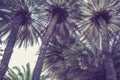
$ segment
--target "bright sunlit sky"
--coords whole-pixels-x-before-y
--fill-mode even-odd
[[[21,67],[21,65],[26,65],[29,61],[31,68],[34,68],[34,66],[36,62],[38,55],[35,54],[38,54],[38,49],[39,51],[40,44],[38,45],[34,45],[33,47],[29,47],[26,49],[23,47],[20,48],[16,47],[18,46],[14,47],[14,51],[11,58],[9,65],[10,68],[16,66]],[[3,50],[5,47],[3,44],[2,46]]]
[[[15,65],[20,66],[21,65],[25,65],[29,62],[31,65],[32,68],[35,64],[37,59],[37,55],[35,55],[39,53],[38,52],[39,47],[38,46],[40,45],[34,45],[33,47],[29,47],[26,49],[22,47],[23,48],[16,48],[18,47],[14,48],[14,52],[11,58],[11,61],[9,65],[11,67]]]

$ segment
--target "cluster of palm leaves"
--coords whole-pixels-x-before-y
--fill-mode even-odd
[[[8,68],[8,65],[15,45],[28,47],[29,45],[33,46],[35,44],[39,43],[39,39],[41,39],[42,43],[40,47],[39,54],[33,73],[32,80],[39,80],[41,72],[42,72],[42,68],[48,71],[49,75],[51,75],[51,80],[119,80],[119,76],[120,72],[119,70],[120,36],[120,0],[0,0],[0,38],[5,38],[5,42],[7,43],[2,60],[0,66],[0,80],[3,80],[5,74]],[[11,70],[10,74],[15,72]],[[16,69],[19,71],[21,70]]]
[[[58,36],[54,36],[51,38],[51,42],[50,40],[45,58],[45,62],[44,69],[47,69],[49,73],[53,80],[55,79],[56,80],[106,80],[106,76],[105,75],[103,59],[104,59],[104,55],[101,50],[93,46],[96,46],[90,43],[92,42],[89,42],[88,37],[84,36],[84,38],[80,40],[76,40],[75,37],[71,37],[68,42],[70,43],[66,44],[63,44],[64,40],[59,38]],[[119,62],[120,50],[120,31],[117,35],[116,33],[116,38],[115,36],[113,40],[112,38],[112,43],[110,47],[110,52],[112,56],[112,60],[113,60],[116,73],[117,77],[117,80],[119,80],[120,78],[119,76],[120,72],[119,68],[120,68]],[[87,42],[82,42],[85,41]]]
[[[30,66],[30,63],[26,64],[26,66],[22,66],[22,68],[20,67],[14,66],[16,67],[10,68],[9,68],[7,73],[4,79],[5,80],[32,80],[32,76],[33,72]],[[49,79],[49,75],[42,75],[41,78],[41,80],[47,80],[48,77]]]
[[[47,69],[52,78],[52,79],[59,80],[96,80],[97,77],[97,80],[99,80],[99,79],[96,74],[96,73],[100,76],[102,76],[97,73],[102,72],[103,72],[103,70],[101,66],[99,66],[103,64],[102,63],[100,56],[101,57],[99,53],[97,52],[95,55],[93,51],[91,51],[89,47],[85,46],[85,44],[75,39],[75,37],[71,37],[68,42],[69,43],[65,45],[64,40],[60,39],[60,37],[53,36],[47,48],[48,48],[47,51],[45,58],[45,64],[44,69]]]

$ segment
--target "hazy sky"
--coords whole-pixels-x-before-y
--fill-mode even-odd
[[[36,62],[38,56],[35,54],[38,54],[39,46],[41,45],[35,45],[32,47],[28,47],[26,50],[24,47],[18,48],[16,47],[15,46],[14,51],[11,58],[9,65],[9,67],[17,66],[20,67],[21,65],[25,65],[29,62],[32,68],[33,68]],[[4,44],[3,46],[2,44],[3,50],[5,48]]]

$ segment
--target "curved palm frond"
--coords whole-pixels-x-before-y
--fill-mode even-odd
[[[106,26],[107,29],[109,33],[109,36],[113,36],[116,32],[120,30],[120,24],[119,26],[120,20],[119,22],[120,16],[120,11],[119,13],[120,7],[120,0],[87,0],[87,2],[83,1],[80,1],[77,6],[78,10],[76,13],[79,13],[77,14],[81,15],[81,21],[80,21],[77,23],[80,31],[83,32],[85,32],[91,39],[91,41],[92,39],[94,43],[94,41],[98,41],[102,40],[100,38],[102,32],[101,31],[103,26],[99,26],[103,24],[100,23],[101,18],[108,26]]]
[[[19,44],[19,48],[23,43],[23,45],[27,47],[27,46],[32,45],[35,43],[39,42],[38,39],[38,37],[42,36],[43,33],[45,29],[45,23],[47,23],[46,14],[44,12],[44,7],[41,5],[38,6],[37,3],[38,3],[37,1],[27,0],[2,0],[2,1],[5,6],[1,6],[0,9],[0,26],[1,24],[0,31],[0,36],[2,37],[6,35],[10,34],[12,27],[14,27],[15,23],[12,22],[14,21],[18,21],[19,26],[19,30],[17,34],[17,42],[15,43]],[[42,4],[44,0],[42,1],[43,0],[39,1],[39,4]]]
[[[26,64],[26,67],[22,66],[22,69],[16,66],[12,68],[14,69],[10,69],[9,67],[7,75],[5,77],[10,80],[31,80],[31,75],[32,77],[30,69],[30,64],[28,64],[30,63]]]
[[[51,74],[52,79],[63,80],[83,80],[81,79],[86,80],[90,79],[92,80],[97,79],[99,78],[95,76],[101,76],[99,75],[104,74],[104,72],[101,68],[102,64],[102,62],[99,62],[100,58],[99,53],[97,55],[97,53],[95,54],[89,47],[85,46],[86,45],[78,41],[76,41],[75,37],[71,37],[69,41],[70,41],[69,44],[66,45],[62,43],[63,39],[62,40],[58,37],[60,36],[53,36],[51,39],[51,40],[47,48],[47,52],[45,56],[45,62],[44,69],[46,69],[49,71],[47,72]],[[103,76],[105,75],[102,75],[103,79],[104,78]],[[98,72],[101,71],[100,73]]]
[[[1,58],[2,60],[4,50],[0,47],[0,64],[1,62]]]
[[[43,3],[45,4],[43,4],[46,9],[46,14],[48,14],[49,20],[50,22],[56,14],[58,17],[57,25],[56,26],[54,30],[55,33],[63,36],[64,38],[68,36],[64,36],[69,34],[67,33],[72,30],[72,32],[75,28],[76,30],[76,26],[74,26],[75,24],[73,23],[77,21],[77,17],[79,18],[81,16],[78,16],[76,17],[74,13],[75,10],[76,12],[76,9],[74,5],[77,3],[77,0],[47,0]],[[49,25],[48,26],[49,28]]]
[[[109,80],[117,80],[116,75],[116,74],[112,58],[111,59],[111,54],[109,53],[110,39],[111,36],[115,36],[115,34],[119,31],[120,31],[119,23],[120,15],[119,11],[120,9],[120,0],[105,0],[107,1],[103,0],[90,0],[86,2],[82,1],[79,2],[83,5],[78,5],[78,9],[81,11],[78,11],[82,17],[82,20],[78,24],[79,29],[81,32],[85,32],[92,41],[93,42],[97,45],[100,44],[102,48],[101,47],[102,51],[102,52],[105,56],[105,58],[103,59],[105,71],[106,71],[106,79]]]
[[[18,67],[16,66],[11,69],[9,67],[8,72],[5,77],[5,80],[32,80],[33,72],[30,67],[30,66],[29,62],[28,64],[25,65],[27,66]],[[50,77],[48,75],[46,76],[47,75],[42,75],[41,78],[41,80],[48,80],[46,79]]]
[[[50,36],[51,37],[53,32],[57,34],[58,36],[58,34],[62,36],[61,37],[62,39],[66,38],[65,39],[69,38],[69,32],[74,31],[74,29],[77,27],[73,26],[73,23],[74,19],[77,19],[75,18],[71,18],[74,17],[73,10],[75,10],[74,3],[75,5],[77,0],[55,0],[57,1],[53,0],[46,0],[44,4],[43,4],[47,11],[46,12],[48,15],[50,23],[48,25],[43,37],[42,41],[43,41],[41,46],[40,49],[40,53],[38,58],[37,61],[34,72],[34,76],[33,80],[35,80],[39,79],[39,75],[41,72],[44,59],[44,58],[46,51],[46,47],[50,40]],[[39,73],[38,71],[37,67],[38,68],[40,69]]]
[[[1,62],[0,69],[0,79],[2,80],[7,70],[9,61],[10,61],[11,56],[13,52],[13,48],[15,44],[15,43],[20,45],[18,46],[21,47],[22,45],[26,47],[30,45],[34,46],[33,45],[34,43],[38,43],[39,42],[38,37],[40,37],[41,36],[43,32],[45,27],[43,27],[43,26],[47,20],[45,19],[39,18],[42,17],[40,16],[45,17],[43,16],[47,14],[44,14],[44,7],[43,9],[41,4],[41,7],[40,5],[38,7],[37,2],[38,1],[26,0],[2,0],[3,6],[0,6],[0,12],[1,10],[0,16],[1,20],[0,18],[0,26],[1,24],[0,31],[0,37],[2,37],[6,35],[8,35],[7,38],[8,42],[7,40],[7,46],[6,46],[3,58]],[[43,0],[39,1],[39,5],[41,2],[42,5],[43,1],[45,0],[41,1]],[[43,21],[45,22],[42,22]]]

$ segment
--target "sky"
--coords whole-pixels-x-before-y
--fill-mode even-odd
[[[15,66],[21,67],[21,65],[24,65],[25,66],[29,61],[31,68],[34,68],[35,64],[37,60],[38,55],[35,54],[38,54],[39,49],[40,45],[35,45],[32,47],[27,47],[27,49],[23,48],[25,47],[18,48],[17,46],[13,48],[15,49],[14,50],[10,61],[9,66],[11,68]],[[4,50],[5,46],[4,45],[1,46]]]

